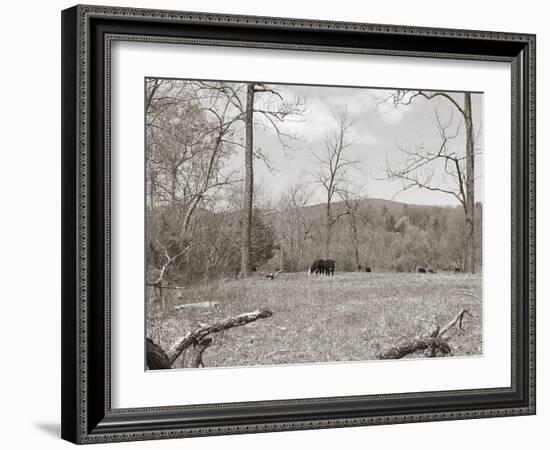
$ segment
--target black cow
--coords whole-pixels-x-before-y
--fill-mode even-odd
[[[437,273],[433,270],[435,269],[429,268],[428,271],[428,273],[432,274]]]
[[[427,273],[426,269],[423,267],[419,267],[417,270],[418,273]]]
[[[321,274],[322,275],[334,275],[335,267],[335,261],[330,259],[327,260],[319,259],[314,261],[312,265],[308,271],[308,275],[314,273],[317,275]]]
[[[365,267],[365,272],[369,273],[373,271],[372,270],[370,267]]]
[[[334,260],[328,259],[323,262],[324,270],[324,274],[327,275],[334,275],[335,267],[336,264]]]
[[[463,271],[461,267],[455,267],[454,272],[455,273],[461,273]]]
[[[308,271],[308,275],[310,275],[314,272],[317,276],[319,273],[323,274],[324,272],[324,260],[320,259],[318,259],[314,261],[312,265]]]

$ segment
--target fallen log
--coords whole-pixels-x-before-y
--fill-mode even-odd
[[[429,333],[428,336],[422,337],[407,341],[403,343],[395,345],[388,350],[378,355],[378,359],[400,359],[406,356],[414,353],[418,351],[428,350],[428,357],[436,357],[438,352],[444,356],[451,355],[452,352],[450,347],[443,336],[446,333],[457,324],[460,331],[463,331],[463,321],[465,315],[473,317],[464,307],[458,313],[451,321],[441,328],[436,323],[434,330]]]
[[[202,356],[205,350],[210,346],[212,342],[212,338],[204,338],[199,341],[195,343],[192,347],[186,350],[186,354],[182,366],[186,368],[193,368],[204,367]]]
[[[462,325],[464,316],[467,315],[471,317],[473,317],[471,313],[469,313],[469,311],[464,308],[462,308],[456,316],[445,326],[439,331],[438,336],[442,337],[441,336],[446,333],[454,326],[458,323],[458,327],[460,331],[464,330]]]
[[[171,367],[171,364],[166,354],[162,348],[149,338],[147,338],[147,365],[148,369],[153,370],[163,369]]]
[[[209,301],[205,301],[203,302],[198,302],[194,303],[182,304],[174,306],[174,309],[179,310],[189,308],[204,308],[217,307],[220,305],[219,302]]]
[[[195,342],[207,336],[208,334],[239,326],[242,326],[259,319],[269,317],[273,314],[269,309],[266,308],[249,313],[246,313],[207,325],[201,327],[195,330],[190,332],[179,341],[173,344],[168,351],[167,354],[171,364],[176,360],[183,350]]]
[[[193,355],[189,364],[197,364],[188,367],[199,367],[202,363],[202,355],[204,351],[211,344],[211,340],[206,338],[209,334],[219,332],[231,328],[245,325],[256,320],[270,317],[272,313],[267,307],[262,309],[232,317],[206,325],[204,325],[188,333],[170,347],[168,351],[164,351],[161,347],[149,338],[147,338],[147,365],[150,370],[165,369],[170,369],[179,356],[186,350],[193,347]]]
[[[451,349],[445,340],[439,337],[428,337],[426,338],[421,338],[398,345],[391,348],[379,356],[379,359],[400,359],[408,355],[418,351],[432,349],[438,350],[443,354],[451,354]]]

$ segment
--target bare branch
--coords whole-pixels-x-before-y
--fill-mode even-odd
[[[171,366],[181,353],[187,348],[195,342],[199,341],[204,338],[209,334],[219,332],[231,328],[245,325],[256,320],[269,317],[273,314],[269,309],[265,308],[248,313],[245,313],[238,316],[232,317],[207,325],[201,327],[188,333],[178,341],[174,343],[166,353]]]
[[[232,317],[206,325],[204,325],[188,333],[172,345],[166,353],[158,344],[151,339],[147,337],[147,365],[150,370],[166,369],[170,369],[181,354],[190,347],[199,345],[201,348],[196,361],[189,366],[192,367],[200,367],[202,353],[212,342],[206,337],[210,334],[220,332],[230,328],[243,326],[256,320],[270,317],[272,313],[267,307],[262,309]]]

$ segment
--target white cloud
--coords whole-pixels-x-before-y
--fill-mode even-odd
[[[392,108],[384,111],[380,110],[380,116],[382,120],[392,125],[396,125],[402,122],[403,119],[406,114],[406,108]]]

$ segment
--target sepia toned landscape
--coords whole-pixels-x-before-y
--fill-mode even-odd
[[[271,84],[267,83],[149,78],[145,79],[146,324],[147,369],[165,369],[338,362],[391,359],[482,355],[482,294],[483,202],[482,93]]]

